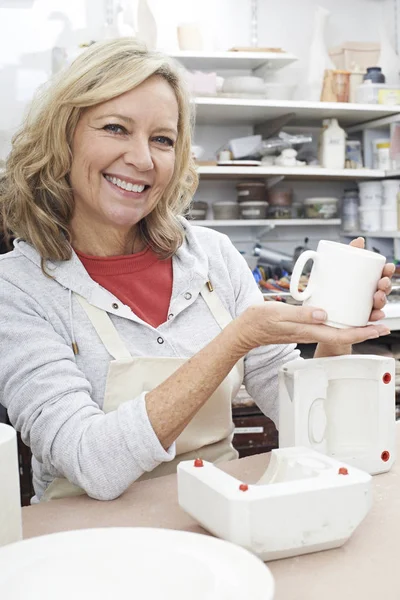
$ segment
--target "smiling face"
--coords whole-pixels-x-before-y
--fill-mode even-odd
[[[82,252],[94,253],[90,242],[101,239],[104,245],[110,239],[120,241],[121,248],[125,245],[125,241],[135,230],[135,225],[153,210],[162,197],[173,175],[175,163],[175,146],[177,138],[178,118],[178,104],[173,90],[166,80],[159,76],[153,76],[137,87],[111,100],[84,110],[77,125],[73,138],[72,149],[73,156],[70,179],[74,200],[74,211],[71,227],[73,245]]]

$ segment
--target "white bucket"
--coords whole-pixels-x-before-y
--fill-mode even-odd
[[[400,190],[400,180],[394,180],[384,180],[381,182],[383,190],[383,206],[389,206],[393,208],[397,207],[397,195]]]
[[[382,231],[388,231],[392,232],[397,230],[397,207],[387,206],[381,206],[381,215]]]
[[[360,199],[360,206],[365,207],[377,207],[381,206],[382,202],[382,189],[381,182],[363,182],[359,183]]]
[[[361,231],[370,232],[379,231],[381,228],[381,208],[378,206],[373,207],[368,207],[360,206],[359,209],[360,227]]]

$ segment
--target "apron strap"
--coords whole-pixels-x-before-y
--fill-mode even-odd
[[[225,307],[217,294],[213,289],[211,285],[207,282],[204,286],[201,291],[201,295],[208,306],[210,311],[219,325],[223,329],[232,321],[232,317]]]
[[[113,324],[107,312],[88,303],[85,298],[77,294],[74,294],[85,311],[95,330],[108,352],[115,360],[126,359],[131,359],[132,357]]]

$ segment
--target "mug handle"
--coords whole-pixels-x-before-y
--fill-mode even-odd
[[[290,286],[290,292],[292,296],[295,300],[302,301],[306,300],[311,296],[312,292],[312,288],[309,283],[303,292],[298,291],[299,281],[306,263],[311,259],[315,261],[318,252],[312,250],[308,250],[301,253],[295,264],[291,277]]]

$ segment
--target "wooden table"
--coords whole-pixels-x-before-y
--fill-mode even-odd
[[[400,458],[389,473],[374,477],[374,502],[372,510],[348,542],[342,548],[267,563],[276,580],[276,600],[400,600]],[[177,498],[176,474],[133,484],[120,498],[110,502],[100,502],[84,496],[59,500],[23,508],[23,525],[25,538],[61,531],[97,527],[125,526],[159,527],[206,533],[201,527],[179,508]],[[256,483],[268,464],[269,456],[265,453],[223,464],[224,470],[248,483]],[[398,449],[396,454],[400,457],[400,422],[397,426]]]

